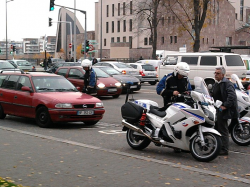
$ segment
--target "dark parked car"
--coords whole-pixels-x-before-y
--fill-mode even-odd
[[[59,67],[68,66],[81,66],[81,63],[67,62],[57,62],[57,63],[53,65],[48,69],[45,71],[51,73],[55,73],[56,71]]]
[[[105,66],[93,66],[99,68],[108,74],[113,77],[117,80],[121,82],[123,90],[123,92],[126,92],[128,87],[128,83],[132,83],[131,87],[130,88],[131,91],[139,91],[141,88],[140,80],[134,76],[130,75],[125,75],[115,69],[111,67]]]
[[[122,87],[120,82],[103,71],[101,69],[93,67],[95,71],[97,78],[96,88],[97,92],[97,96],[111,96],[114,98],[118,98],[120,95],[122,91]],[[84,85],[84,76],[85,72],[82,67],[74,66],[70,66],[66,67],[59,67],[55,73],[56,74],[61,75],[67,78],[74,86],[79,87],[81,91],[82,90]]]

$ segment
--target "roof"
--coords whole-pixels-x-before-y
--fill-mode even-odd
[[[231,53],[231,50],[234,49],[250,49],[250,46],[216,46],[212,47],[209,48],[211,48],[220,49],[217,51],[221,52],[224,52]],[[216,51],[214,50],[209,50],[214,52]]]

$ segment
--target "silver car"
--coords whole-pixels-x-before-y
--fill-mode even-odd
[[[33,67],[31,63],[25,60],[8,60],[9,62],[15,65],[20,69],[26,72],[30,71],[31,69],[32,71],[32,67]]]
[[[137,77],[141,82],[142,78],[142,77],[139,72],[132,67],[128,64],[122,62],[112,61],[106,61],[102,62],[99,62],[94,65],[95,66],[106,66],[111,67],[115,69],[125,75],[131,75]]]

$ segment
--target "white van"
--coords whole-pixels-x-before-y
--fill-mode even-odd
[[[246,77],[246,71],[247,73],[246,67],[241,58],[240,55],[231,53],[225,53],[209,52],[207,53],[184,53],[168,54],[159,67],[158,69],[159,81],[165,75],[170,73],[173,72],[174,66],[175,68],[176,63],[183,62],[184,62],[188,63],[190,68],[190,72],[188,77],[192,86],[194,84],[193,80],[195,76],[198,76],[204,78],[204,79],[207,84],[215,82],[214,81],[214,75],[215,67],[218,66],[222,65],[226,70],[226,78],[230,78],[231,74],[237,74],[240,79],[245,79]]]

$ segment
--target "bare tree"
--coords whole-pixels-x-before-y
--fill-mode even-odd
[[[204,26],[205,20],[208,16],[210,19],[213,13],[211,12],[212,8],[210,9],[209,6],[211,7],[211,0],[170,0],[168,4],[165,4],[177,18],[182,28],[182,29],[179,30],[184,30],[188,32],[194,42],[193,45],[193,50],[194,52],[198,52],[200,48],[200,36],[202,28],[204,28]],[[219,1],[221,0],[217,0],[215,1]]]

